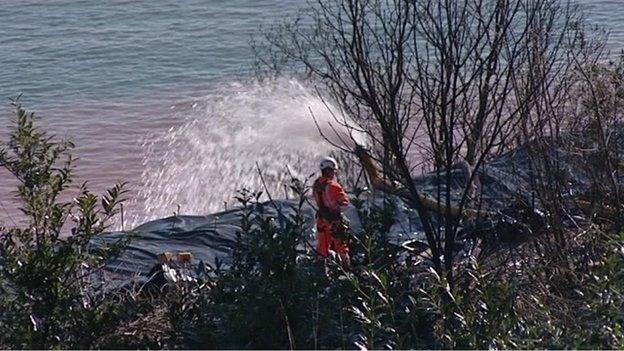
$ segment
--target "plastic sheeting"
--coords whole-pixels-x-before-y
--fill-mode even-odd
[[[190,251],[193,255],[193,264],[201,261],[212,264],[217,258],[226,264],[236,242],[236,234],[240,229],[241,209],[234,209],[229,211],[203,216],[177,216],[157,220],[146,223],[129,232],[114,232],[101,236],[106,241],[113,241],[123,238],[131,238],[127,248],[120,257],[108,266],[108,272],[124,277],[133,276],[145,276],[158,261],[157,255],[166,251],[173,252]],[[528,203],[532,202],[531,185],[532,174],[528,160],[526,148],[521,148],[497,158],[482,166],[478,174],[480,186],[476,189],[482,199],[479,204],[469,204],[491,212],[500,212],[510,205],[513,199],[521,198]],[[391,230],[390,239],[398,244],[408,240],[415,240],[425,242],[421,224],[415,211],[407,207],[401,199],[378,193],[368,193],[366,202],[369,206],[374,203],[378,204],[389,198],[395,207],[396,221]],[[579,191],[587,187],[588,179],[583,173],[572,169],[573,161],[554,148],[553,153],[561,153],[562,163],[561,174],[556,175],[567,182],[570,192]],[[435,199],[444,192],[444,178],[437,174],[431,173],[413,179],[419,190]],[[452,199],[457,202],[466,184],[467,178],[465,172],[456,168],[452,173]],[[306,203],[303,212],[307,219],[308,233],[306,238],[302,239],[315,246],[314,209]],[[286,215],[292,213],[295,202],[286,200],[279,200],[274,203]],[[359,219],[353,207],[346,212],[356,233],[359,227]],[[265,205],[266,215],[277,217],[277,209],[270,205]]]
[[[243,211],[239,208],[224,212],[203,216],[175,216],[148,222],[128,232],[113,232],[102,235],[94,244],[99,245],[102,241],[111,243],[124,239],[128,240],[127,246],[122,254],[108,265],[108,276],[116,278],[144,277],[158,261],[158,255],[164,252],[171,252],[175,262],[177,252],[191,252],[193,256],[192,264],[196,264],[201,261],[212,266],[217,258],[227,266],[238,235]],[[396,221],[390,231],[391,240],[398,243],[408,239],[422,239],[420,223],[414,211],[406,207],[400,199],[377,194],[366,201],[367,206],[374,204],[380,205],[384,201],[389,201],[397,211]],[[306,235],[302,240],[302,248],[308,244],[314,247],[316,243],[314,219],[315,210],[307,203],[303,208],[303,214],[306,218]],[[293,215],[296,202],[287,200],[275,200],[275,206],[268,203],[264,204],[264,215],[278,218],[278,209],[285,216]],[[360,222],[356,209],[351,205],[345,212],[351,223],[352,228],[356,233],[360,228]]]

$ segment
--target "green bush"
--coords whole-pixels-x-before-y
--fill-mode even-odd
[[[243,190],[237,198],[243,207],[240,231],[230,267],[226,270],[219,272],[208,294],[204,295],[198,306],[202,310],[197,313],[200,326],[198,333],[202,336],[197,346],[205,348],[285,348],[289,347],[310,348],[314,346],[314,336],[306,334],[311,328],[314,301],[325,285],[319,281],[318,268],[305,257],[304,239],[307,231],[305,219],[301,213],[301,207],[296,208],[293,214],[287,216],[280,208],[277,218],[265,214],[265,207],[274,205],[258,202],[259,194]]]
[[[290,216],[284,215],[286,209],[279,209],[277,218],[267,215],[266,207],[278,204],[258,202],[259,194],[243,190],[238,198],[244,208],[238,242],[233,252],[231,265],[227,270],[214,269],[216,276],[198,285],[193,301],[188,303],[182,328],[192,331],[186,345],[190,347],[209,348],[295,348],[314,349],[367,347],[372,348],[391,348],[423,345],[421,325],[424,321],[416,309],[407,310],[405,305],[410,303],[407,288],[410,282],[406,264],[398,264],[398,256],[403,249],[388,243],[388,231],[393,221],[394,206],[386,201],[380,206],[361,206],[362,202],[356,202],[363,218],[363,230],[352,235],[352,261],[349,267],[331,259],[320,261],[306,239],[310,230],[302,214],[303,197]]]
[[[18,196],[22,204],[21,210],[25,217],[24,227],[0,228],[0,346],[14,348],[86,348],[92,345],[97,336],[109,332],[116,322],[118,304],[104,295],[93,274],[120,248],[115,245],[108,245],[96,250],[91,247],[90,240],[107,229],[109,220],[116,214],[125,192],[123,184],[116,185],[100,198],[90,192],[85,183],[80,187],[75,198],[68,200],[73,176],[73,159],[70,152],[74,145],[68,141],[59,141],[36,128],[34,114],[24,109],[17,98],[13,103],[16,111],[16,123],[10,133],[8,142],[0,148],[0,166],[9,171],[18,181]]]

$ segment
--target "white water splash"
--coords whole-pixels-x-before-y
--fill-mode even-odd
[[[335,136],[328,123],[336,124],[327,105],[310,89],[293,80],[282,79],[271,83],[234,83],[223,86],[199,101],[172,106],[172,118],[184,118],[182,125],[154,138],[150,138],[144,144],[142,183],[137,199],[132,205],[130,220],[126,228],[133,227],[146,221],[172,215],[179,205],[181,214],[203,215],[223,210],[233,205],[233,197],[239,189],[263,190],[262,182],[257,170],[257,163],[273,196],[283,197],[285,187],[290,180],[286,173],[286,167],[304,177],[316,172],[319,159],[334,149],[320,134],[314,122],[313,115],[326,136]]]

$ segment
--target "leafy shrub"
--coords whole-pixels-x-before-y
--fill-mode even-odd
[[[90,346],[98,335],[106,333],[115,322],[119,305],[102,293],[101,286],[92,281],[93,273],[101,268],[106,261],[112,257],[119,247],[111,245],[95,250],[89,244],[91,239],[106,230],[108,221],[116,214],[125,192],[123,184],[116,185],[100,198],[90,192],[85,183],[80,187],[75,198],[65,201],[73,179],[73,159],[70,152],[74,145],[68,141],[58,141],[36,127],[34,114],[24,109],[16,98],[13,102],[16,112],[16,124],[10,132],[8,142],[0,148],[0,166],[6,169],[19,181],[18,194],[27,223],[22,227],[0,228],[0,345],[13,348],[85,348]],[[72,225],[69,233],[65,230]]]

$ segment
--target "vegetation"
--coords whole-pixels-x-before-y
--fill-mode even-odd
[[[400,1],[314,0],[301,21],[288,21],[266,32],[264,41],[256,46],[260,65],[271,74],[303,69],[323,98],[336,105],[335,122],[353,133],[364,132],[388,183],[397,183],[403,190],[404,197],[419,214],[428,243],[434,268],[454,286],[454,246],[461,224],[451,209],[482,204],[481,193],[475,189],[480,169],[487,160],[538,138],[546,148],[557,145],[556,137],[568,131],[562,120],[568,114],[562,108],[574,99],[568,93],[580,84],[579,73],[594,65],[600,57],[602,44],[599,36],[583,27],[582,11],[566,2],[557,0],[452,1],[438,0]],[[445,210],[430,214],[411,175],[419,168],[437,172],[437,200]],[[454,200],[453,173],[457,164],[464,164],[468,180],[459,193],[459,200]]]
[[[93,279],[95,274],[114,254],[117,245],[111,245],[95,250],[91,247],[91,240],[106,230],[108,220],[115,214],[124,194],[123,183],[113,187],[100,199],[90,192],[84,183],[78,190],[78,194],[71,200],[63,200],[63,196],[71,189],[73,159],[69,151],[74,145],[68,141],[58,141],[36,128],[34,114],[26,111],[16,99],[13,103],[16,110],[15,126],[9,136],[9,140],[0,150],[0,165],[13,174],[19,182],[17,193],[23,205],[21,209],[27,220],[23,227],[0,228],[0,346],[14,348],[87,348],[93,345],[93,337],[107,332],[116,322],[116,313],[120,306],[101,291],[101,283]],[[64,236],[70,226],[70,235]]]

